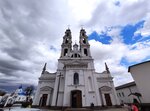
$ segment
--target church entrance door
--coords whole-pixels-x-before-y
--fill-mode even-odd
[[[73,90],[75,91],[71,91],[71,107],[75,108],[79,108],[82,107],[82,92],[79,90]]]
[[[43,94],[40,100],[40,106],[42,107],[46,106],[46,105],[48,94]]]
[[[112,106],[111,97],[110,99],[110,94],[103,94],[105,95],[106,105],[108,106]]]

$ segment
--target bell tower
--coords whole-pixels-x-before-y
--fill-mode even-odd
[[[88,41],[88,36],[86,35],[86,31],[83,29],[81,29],[80,32],[80,39],[79,37],[80,41],[79,39],[80,46],[81,56],[84,57],[91,57],[90,49],[90,45]]]
[[[65,34],[63,38],[63,42],[61,46],[61,57],[60,58],[64,57],[68,57],[69,56],[72,49],[72,38],[70,29],[67,29],[65,32]]]

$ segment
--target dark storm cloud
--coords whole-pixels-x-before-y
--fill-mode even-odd
[[[1,16],[3,20],[2,26],[4,26],[3,29],[6,35],[7,33],[8,37],[14,37],[16,34],[19,35],[19,32],[23,37],[23,35],[29,38],[28,39],[32,38],[31,37],[37,38],[40,36],[34,36],[38,34],[42,35],[43,34],[39,31],[44,31],[43,23],[44,18],[46,15],[44,8],[45,4],[46,6],[45,2],[38,2],[35,0],[30,0],[30,2],[26,0],[20,0],[22,1],[16,0],[5,0],[0,2],[1,6]],[[42,32],[44,33],[46,32]]]
[[[39,67],[38,64],[34,64],[35,61],[40,61],[38,60],[34,60],[34,63],[32,60],[38,56],[42,56],[41,54],[37,55],[39,53],[35,48],[37,44],[43,40],[47,39],[48,35],[50,35],[50,31],[46,28],[48,27],[47,23],[50,13],[46,11],[51,9],[47,7],[51,2],[48,0],[44,0],[40,1],[34,0],[27,1],[29,0],[0,0],[0,73],[1,77],[0,81],[0,85],[8,83],[9,84],[14,84],[18,82],[17,77],[18,79],[24,75],[29,75],[30,72],[32,77],[32,72]],[[11,80],[10,80],[6,78],[10,78],[11,76]],[[35,68],[32,67],[34,66]]]
[[[26,70],[25,66],[20,65],[18,61],[5,61],[7,60],[3,61],[5,60],[0,60],[0,72],[4,73],[9,74],[14,71],[17,70],[19,70],[26,71]]]
[[[120,1],[119,3],[119,7],[118,5],[114,5],[114,1],[110,1],[109,3],[104,0],[102,0],[95,9],[92,14],[92,16],[90,20],[85,23],[88,27],[90,27],[94,25],[97,26],[97,25],[99,26],[100,24],[101,28],[102,28],[106,26],[123,26],[127,24],[133,24],[142,20],[146,17],[150,10],[149,6],[150,2],[147,0],[128,1]],[[128,13],[131,11],[132,11],[132,13]]]
[[[59,35],[64,28],[62,21],[65,22],[67,21],[68,22],[67,18],[71,16],[64,16],[64,12],[65,10],[67,15],[67,9],[68,8],[64,7],[65,2],[63,0],[58,2],[54,0],[0,0],[0,88],[4,86],[3,85],[7,84],[8,87],[11,83],[11,85],[22,84],[29,83],[34,84],[38,82],[37,81],[42,69],[42,65],[46,62],[50,61],[49,59],[45,57],[45,56],[49,55],[47,53],[43,47],[44,45],[47,49],[46,50],[54,50],[51,48],[47,48],[48,47],[57,47],[57,46],[55,42],[60,37]],[[53,51],[50,56],[53,56],[52,60],[55,56],[56,56]],[[67,23],[64,25],[69,24]],[[57,51],[56,49],[55,52]]]

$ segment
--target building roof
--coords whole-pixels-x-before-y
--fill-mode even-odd
[[[130,70],[132,67],[140,65],[146,63],[150,62],[150,60],[148,61],[143,62],[130,66],[129,65],[128,72],[130,72]]]
[[[132,82],[118,86],[115,88],[117,90],[130,87],[132,86],[136,86],[136,83],[134,81]]]

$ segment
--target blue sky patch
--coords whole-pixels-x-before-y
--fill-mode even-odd
[[[150,56],[147,56],[147,57],[140,61],[137,62],[133,61],[135,62],[130,62],[124,57],[121,59],[120,64],[121,65],[127,68],[130,66],[140,63],[146,61],[150,60]]]
[[[50,50],[56,51],[57,50],[54,46],[50,45]]]
[[[146,37],[142,37],[139,41],[141,42],[146,41],[150,41],[150,36]]]
[[[95,40],[100,42],[104,44],[110,44],[112,40],[111,36],[109,36],[105,33],[104,32],[100,34],[99,34],[95,31],[94,31],[88,36],[90,37],[87,39],[91,40]]]
[[[123,38],[123,42],[126,44],[134,44],[135,43],[143,37],[139,34],[135,36],[134,37],[134,33],[139,29],[142,28],[145,21],[141,21],[139,22],[134,25],[127,25],[124,27],[122,29],[120,34]]]
[[[120,1],[116,1],[113,3],[117,6],[120,6]]]
[[[136,62],[130,62],[124,57],[123,57],[120,62],[120,66],[121,65],[127,68],[132,65],[136,64]]]

